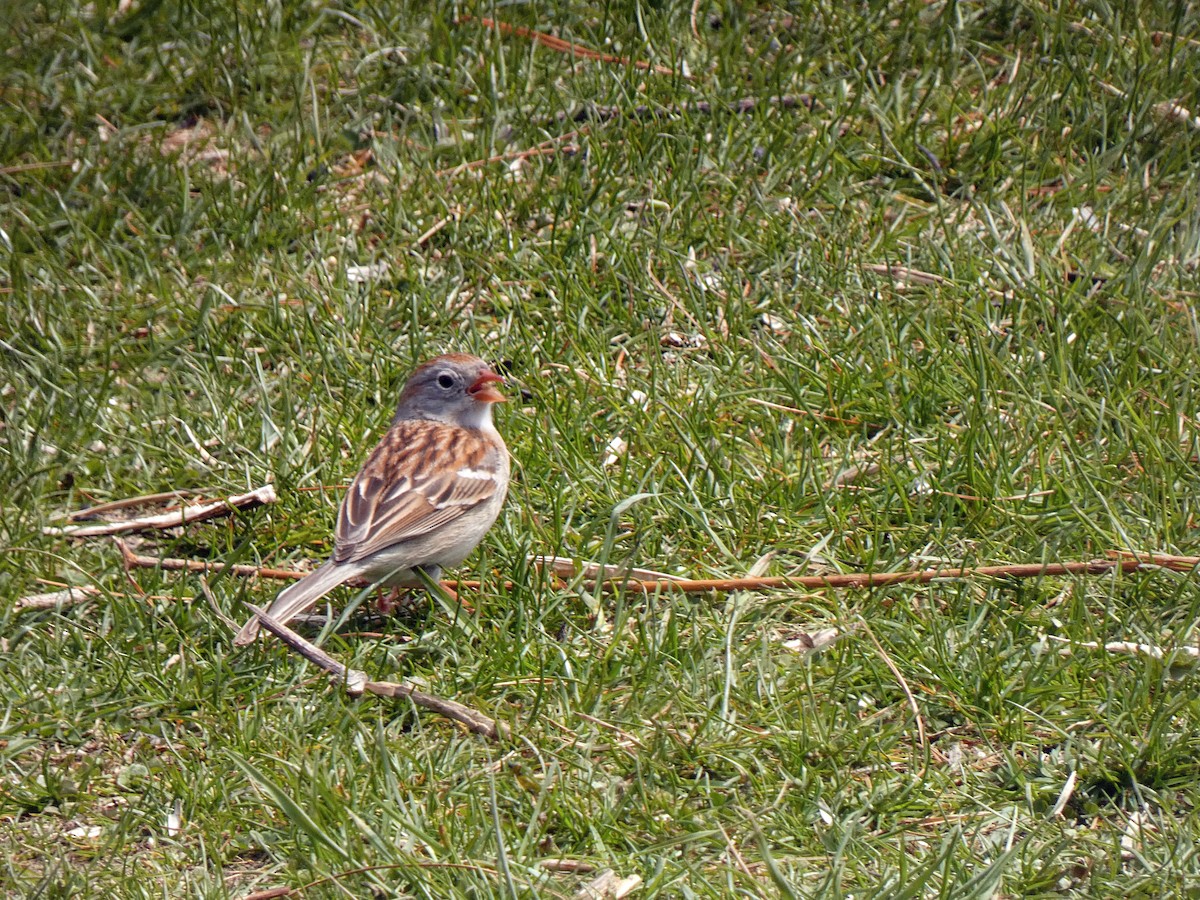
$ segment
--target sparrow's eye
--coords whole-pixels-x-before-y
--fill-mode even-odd
[[[442,373],[444,374],[439,375],[437,381],[439,386],[444,389],[450,389],[454,384],[454,379],[448,374]]]

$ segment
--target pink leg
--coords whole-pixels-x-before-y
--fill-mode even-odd
[[[386,595],[378,597],[376,602],[376,606],[381,615],[392,616],[402,604],[399,601],[401,594],[399,587],[393,587]]]

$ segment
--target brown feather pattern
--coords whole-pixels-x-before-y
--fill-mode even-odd
[[[396,422],[372,453],[348,490],[339,514],[333,560],[340,563],[357,561],[398,543],[421,536],[452,521],[494,496],[499,486],[496,476],[502,468],[504,451],[496,439],[480,431],[424,420],[404,420]],[[443,469],[446,459],[454,459],[458,465],[450,470]]]

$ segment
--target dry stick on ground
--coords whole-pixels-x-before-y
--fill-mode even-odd
[[[376,682],[369,680],[364,672],[350,669],[267,614],[263,609],[250,604],[245,605],[258,616],[262,627],[274,635],[306,659],[336,677],[344,686],[349,695],[358,696],[365,692],[384,697],[410,699],[415,705],[438,713],[465,726],[468,730],[494,740],[508,737],[508,727],[463,704],[426,693],[408,684],[388,682]]]
[[[245,494],[232,496],[225,499],[175,508],[163,513],[121,521],[91,525],[64,526],[60,527],[48,526],[43,528],[43,533],[77,538],[105,536],[176,527],[232,513],[234,509],[248,509],[275,502],[277,498],[273,485],[266,485]]]
[[[1200,558],[1145,555],[1146,556],[1059,563],[1036,563],[944,568],[895,572],[871,572],[792,577],[777,577],[688,580],[664,582],[623,582],[627,588],[666,592],[701,593],[707,591],[726,592],[740,590],[763,591],[786,588],[810,589],[852,587],[875,587],[906,583],[923,584],[938,580],[977,577],[1035,578],[1068,575],[1099,575],[1114,571],[1129,572],[1145,567],[1165,568],[1180,571],[1190,571],[1200,563]]]
[[[101,594],[100,589],[89,586],[68,588],[54,592],[31,595],[18,599],[15,603],[13,608],[15,612],[52,609],[80,604]]]
[[[53,592],[31,595],[18,599],[13,605],[13,613],[19,613],[52,609],[59,610],[83,604],[91,600],[104,596],[114,599],[130,598],[160,602],[173,602],[175,597],[148,594],[140,590],[135,594],[112,591],[102,591],[94,586],[88,586],[65,588]]]
[[[134,553],[125,542],[119,538],[113,538],[121,553],[123,564],[127,569],[140,568],[156,568],[172,571],[184,571],[200,573],[215,573],[227,571],[231,574],[242,577],[260,577],[277,580],[297,580],[304,577],[307,573],[293,570],[262,567],[246,564],[233,564],[176,558],[147,556]]]
[[[1179,571],[1189,570],[1200,566],[1200,556],[1180,556],[1164,554],[1146,553],[1124,550],[1108,551],[1108,558],[1115,559],[1137,560],[1148,566],[1154,566]]]
[[[1071,575],[1100,575],[1112,572],[1128,573],[1143,568],[1161,568],[1176,571],[1190,571],[1200,566],[1200,558],[1155,554],[1133,554],[1126,551],[1112,551],[1114,558],[1060,563],[1035,563],[966,567],[957,567],[895,572],[870,572],[788,577],[757,577],[714,579],[645,580],[618,578],[585,583],[594,588],[610,591],[625,589],[647,592],[700,594],[711,592],[726,593],[734,591],[769,591],[781,589],[866,588],[906,583],[923,584],[938,580],[978,577],[1032,578]],[[304,573],[239,564],[229,567],[225,564],[174,558],[159,558],[134,554],[119,541],[126,567],[215,573],[228,569],[235,575],[291,580],[303,577]],[[441,585],[452,590],[480,588],[478,581],[443,581]],[[510,582],[503,582],[505,588],[511,587]]]
[[[1112,654],[1141,655],[1160,660],[1165,658],[1171,653],[1178,653],[1192,661],[1200,661],[1200,647],[1186,645],[1170,648],[1150,644],[1125,641],[1116,641],[1104,643],[1093,641],[1077,641],[1054,635],[1046,635],[1047,640],[1061,644],[1060,655],[1066,656],[1071,655],[1074,650],[1087,649],[1098,649]]]
[[[679,74],[672,68],[597,51],[582,45],[576,44],[546,33],[484,17],[475,17],[464,13],[457,20],[459,24],[475,21],[486,28],[494,28],[506,35],[514,35],[531,39],[552,50],[574,56],[601,62],[633,66],[640,69],[666,75],[674,75]]]
[[[156,557],[134,553],[121,538],[113,538],[122,554],[122,561],[126,569],[142,568],[159,569],[166,571],[186,571],[195,573],[214,574],[228,571],[232,575],[242,577],[258,577],[275,580],[298,580],[310,573],[287,569],[260,567],[248,564],[233,564],[167,557]],[[481,585],[475,581],[442,581],[440,585],[449,590],[460,588],[477,588]],[[370,586],[364,579],[349,579],[346,584],[352,587]]]
[[[100,516],[106,513],[139,506],[157,504],[172,500],[183,500],[200,492],[181,490],[173,490],[165,492],[115,500],[102,503],[79,510],[65,514],[65,518],[71,521],[79,521]]]
[[[457,215],[452,213],[440,219],[436,222],[428,229],[415,239],[414,243],[418,246],[423,247],[437,234],[446,226],[457,219]]]

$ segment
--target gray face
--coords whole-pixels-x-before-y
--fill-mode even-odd
[[[482,360],[464,355],[437,358],[419,367],[408,380],[400,399],[395,419],[424,419],[479,428],[485,422],[490,422],[490,403],[482,402],[471,395],[469,389],[488,368]]]

